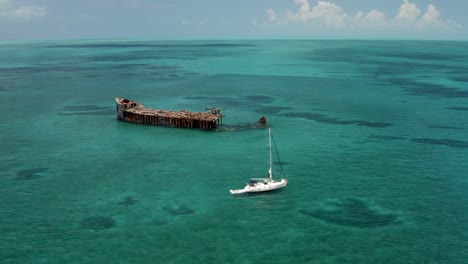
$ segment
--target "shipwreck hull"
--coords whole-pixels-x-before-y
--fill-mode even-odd
[[[202,129],[209,130],[215,129],[222,125],[222,118],[223,116],[218,108],[210,108],[203,112],[193,112],[184,110],[176,111],[172,111],[146,108],[140,102],[117,97],[115,99],[116,103],[117,119],[121,121],[132,123],[148,125],[169,127],[182,128]]]

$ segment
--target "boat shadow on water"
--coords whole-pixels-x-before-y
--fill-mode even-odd
[[[216,131],[223,132],[237,132],[254,130],[258,129],[262,129],[269,128],[265,125],[257,124],[245,124],[231,125],[227,125],[223,124],[222,126],[216,129]]]
[[[234,198],[240,198],[245,197],[243,198],[252,197],[260,196],[262,197],[273,196],[273,195],[285,192],[284,188],[281,188],[277,189],[264,192],[247,192],[231,196]]]

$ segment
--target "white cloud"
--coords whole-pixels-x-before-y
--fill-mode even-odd
[[[24,20],[45,16],[47,13],[47,7],[43,6],[44,7],[30,6],[19,6],[15,7],[15,6],[11,0],[0,0],[0,17],[4,17],[22,19],[26,19]]]
[[[370,11],[363,19],[370,22],[383,23],[385,22],[385,14],[382,12],[374,9]]]
[[[311,8],[308,0],[295,0],[296,5],[298,5],[299,9],[296,13],[290,12],[287,13],[286,18],[287,20],[294,21],[306,22],[308,21],[315,22],[319,22],[324,24],[328,26],[339,26],[344,23],[348,16],[341,7],[333,3],[325,1],[319,1],[317,5]],[[270,9],[270,13],[275,14],[274,10]]]
[[[267,11],[266,11],[268,15],[269,21],[273,22],[277,20],[277,16],[275,11],[272,9],[267,9]]]
[[[308,25],[312,25],[324,26],[330,28],[344,28],[348,27],[357,28],[361,27],[368,28],[401,28],[413,30],[425,30],[433,28],[440,29],[453,29],[461,26],[452,21],[443,21],[439,12],[434,5],[427,5],[427,11],[421,16],[421,10],[413,3],[408,0],[404,0],[400,6],[397,15],[393,18],[388,18],[381,10],[373,9],[367,13],[359,10],[356,15],[350,15],[340,6],[330,1],[318,1],[315,6],[311,6],[308,0],[293,0],[298,7],[296,11],[287,10],[282,16],[272,9],[267,9],[268,22],[283,25],[293,23],[299,23]]]
[[[440,22],[439,21],[440,16],[440,12],[432,5],[428,5],[426,13],[424,14],[422,18],[423,22],[427,24]]]
[[[404,0],[400,7],[397,15],[396,18],[397,21],[406,22],[411,22],[416,20],[420,14],[421,12],[414,3],[410,3],[408,0]]]

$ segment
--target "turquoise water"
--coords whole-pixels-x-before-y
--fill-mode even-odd
[[[468,42],[418,41],[316,41],[309,40],[150,41],[101,41],[23,43],[0,44],[0,92],[3,107],[0,116],[0,170],[0,263],[465,263],[468,258],[468,77]],[[116,96],[137,100],[151,108],[202,111],[207,107],[219,107],[225,115],[223,130],[214,132],[135,125],[116,121],[114,100]],[[266,176],[268,166],[268,135],[266,129],[248,129],[263,115],[273,131],[289,184],[284,190],[260,195],[230,196],[229,189],[242,188],[249,178]],[[279,177],[279,165],[274,171]]]

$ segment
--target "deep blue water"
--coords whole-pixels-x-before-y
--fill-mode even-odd
[[[98,40],[31,43],[0,43],[0,94],[2,101],[0,116],[0,234],[0,263],[399,263],[466,263],[468,255],[468,42],[427,41],[247,40],[211,41],[133,41]],[[219,107],[225,115],[221,131],[206,131],[145,126],[116,121],[114,98],[118,96],[137,100],[149,107],[162,109],[202,111],[207,107]],[[248,128],[264,115],[273,131],[289,185],[278,192],[259,195],[231,196],[228,189],[242,188],[249,177],[265,177],[268,167],[268,135],[266,129]]]

